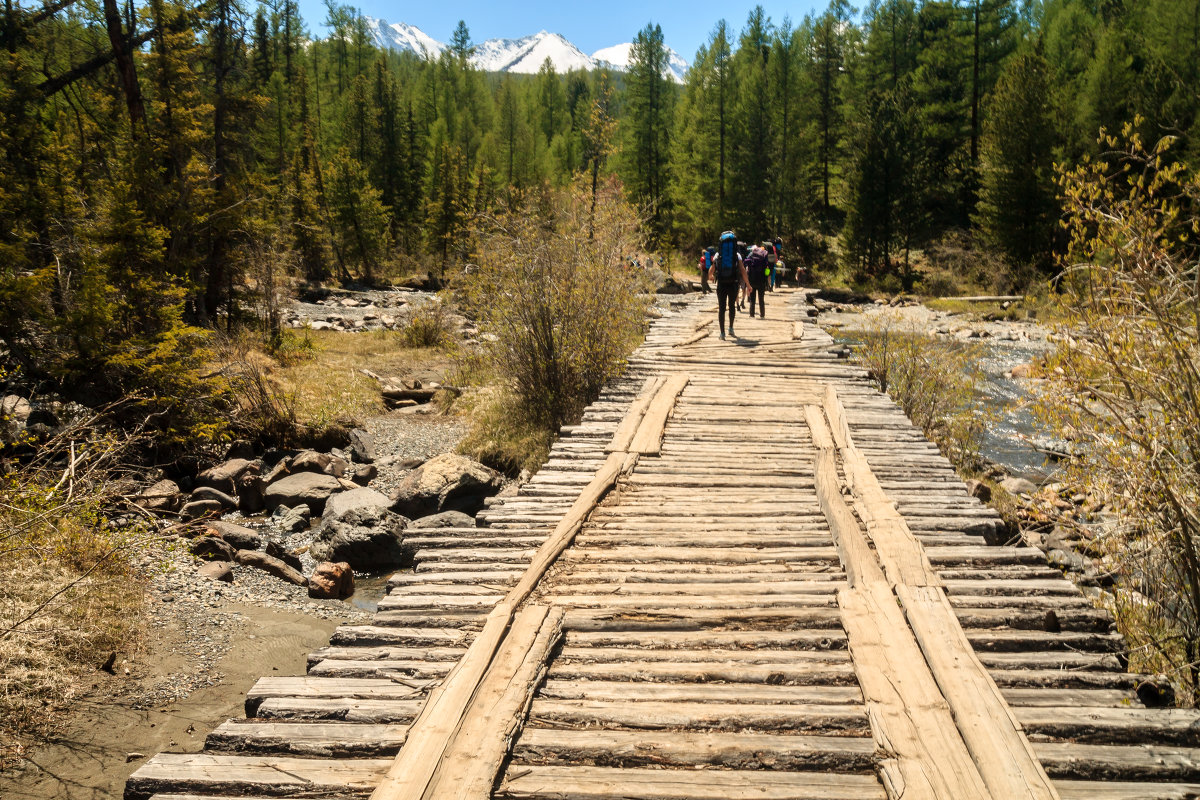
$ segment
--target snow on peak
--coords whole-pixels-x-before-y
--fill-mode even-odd
[[[592,56],[597,65],[605,64],[614,69],[624,71],[628,69],[631,58],[632,43],[623,43],[596,51]],[[687,62],[673,49],[667,48],[668,63],[663,75],[678,83],[683,83],[688,66]]]
[[[414,26],[403,23],[388,24],[385,20],[368,17],[363,17],[373,44],[378,48],[412,52],[422,57],[435,58],[447,47],[439,42]]]
[[[595,65],[591,59],[561,35],[544,31],[517,39],[490,39],[477,46],[472,62],[479,69],[492,72],[537,73],[546,59],[550,59],[557,72],[565,72],[571,69],[592,69]]]
[[[631,43],[625,43],[602,49],[589,56],[561,35],[543,30],[535,34],[515,39],[490,39],[477,45],[471,60],[475,68],[490,72],[537,73],[546,59],[550,59],[556,71],[561,74],[573,69],[592,70],[603,64],[622,71],[628,68]],[[437,57],[448,47],[414,26],[403,23],[390,24],[380,18],[364,17],[373,44],[381,48],[412,52],[427,59]],[[663,75],[681,84],[688,65],[675,51],[668,49],[668,67]]]

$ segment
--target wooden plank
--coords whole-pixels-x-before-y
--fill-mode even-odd
[[[873,769],[876,746],[872,739],[848,736],[817,736],[740,732],[573,730],[527,726],[514,746],[513,764],[620,764],[627,767],[643,766],[718,767],[727,769],[832,770],[861,772]]]
[[[332,794],[366,790],[374,785],[392,763],[392,759],[319,759],[271,756],[249,756],[222,754],[181,754],[161,753],[153,757],[134,772],[126,784],[125,800],[147,800],[152,795],[162,792],[195,792],[206,794],[246,795],[257,791],[276,796],[286,791]]]
[[[1062,800],[1198,800],[1200,796],[1200,783],[1151,783],[1142,781],[1134,782],[1104,782],[1059,780],[1054,782]]]
[[[950,707],[959,730],[985,782],[995,797],[1054,800],[1058,795],[1024,735],[1020,724],[975,653],[941,587],[897,585],[896,592],[905,609],[909,623],[931,672]]]
[[[857,705],[834,704],[761,705],[738,702],[694,701],[661,702],[652,700],[615,702],[610,700],[560,700],[540,699],[533,704],[530,714],[530,725],[614,729],[763,730],[845,735],[869,735],[869,726],[865,710]]]
[[[552,767],[520,767],[498,788],[497,797],[512,800],[533,800],[537,798],[553,798],[557,800],[600,800],[618,796],[627,800],[883,800],[887,796],[873,775],[840,775],[815,772],[791,772],[731,770],[671,770],[592,767]]]
[[[206,737],[205,748],[210,751],[275,754],[324,757],[351,758],[392,756],[397,753],[405,740],[408,726],[398,724],[363,724],[351,722],[271,722],[230,720],[220,726]]]
[[[644,455],[658,455],[661,450],[661,442],[666,423],[678,397],[689,381],[689,376],[684,373],[669,376],[647,409],[628,450]]]
[[[521,611],[494,664],[483,681],[455,739],[441,760],[434,784],[426,794],[430,797],[471,800],[488,796],[504,761],[525,720],[525,714],[537,685],[545,672],[549,653],[561,637],[562,611],[544,606],[529,606]]]
[[[658,376],[647,379],[641,392],[631,405],[606,448],[606,452],[623,452],[627,451],[647,409],[665,380],[663,376]]]
[[[857,704],[862,702],[862,692],[855,686],[807,686],[803,687],[760,684],[723,684],[682,683],[662,684],[614,681],[558,680],[545,681],[538,691],[538,698],[565,700],[612,700],[624,702],[635,700],[652,700],[661,702],[684,701],[692,702],[711,701],[757,704]]]

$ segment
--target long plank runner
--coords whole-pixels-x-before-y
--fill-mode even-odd
[[[1057,800],[1058,794],[1024,734],[1023,729],[970,644],[921,543],[913,535],[854,444],[836,388],[828,386],[823,409],[830,422],[829,438],[833,439],[858,508],[875,545],[874,556],[882,567],[881,578],[886,574],[887,609],[894,609],[893,590],[907,613],[906,642],[914,636],[924,657],[922,667],[930,672],[951,711],[961,736],[985,784],[993,797]],[[821,456],[824,467],[818,469],[818,483],[836,478],[826,451]],[[805,414],[810,426],[821,422],[815,413]],[[839,525],[843,535],[860,536],[857,525],[852,532]],[[850,650],[855,652],[854,636],[850,635]],[[865,541],[855,555],[862,558]],[[826,436],[814,433],[814,441]]]

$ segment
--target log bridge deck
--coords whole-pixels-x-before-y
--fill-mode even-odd
[[[422,530],[416,571],[394,575],[372,624],[339,628],[329,646],[312,653],[306,677],[261,679],[246,698],[246,717],[219,726],[199,754],[158,754],[127,782],[126,798],[304,797],[700,800],[723,798],[843,800],[942,798],[1162,799],[1200,797],[1200,715],[1194,710],[1144,708],[1111,620],[1032,548],[1003,543],[998,515],[969,496],[949,464],[892,403],[869,386],[860,370],[836,358],[831,339],[809,320],[803,292],[773,294],[769,320],[739,319],[740,339],[717,341],[711,300],[691,300],[683,313],[657,321],[627,370],[554,446],[548,463],[517,495],[492,504],[472,529]]]

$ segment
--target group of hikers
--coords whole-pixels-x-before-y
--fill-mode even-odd
[[[765,318],[765,292],[776,287],[785,268],[781,258],[781,239],[777,237],[772,241],[750,246],[738,241],[734,231],[726,231],[720,235],[719,245],[702,250],[699,267],[703,292],[708,293],[710,281],[716,285],[721,341],[726,338],[725,315],[728,307],[728,334],[734,336],[735,309],[744,309],[748,300],[750,317],[754,318],[756,299],[760,318]]]

